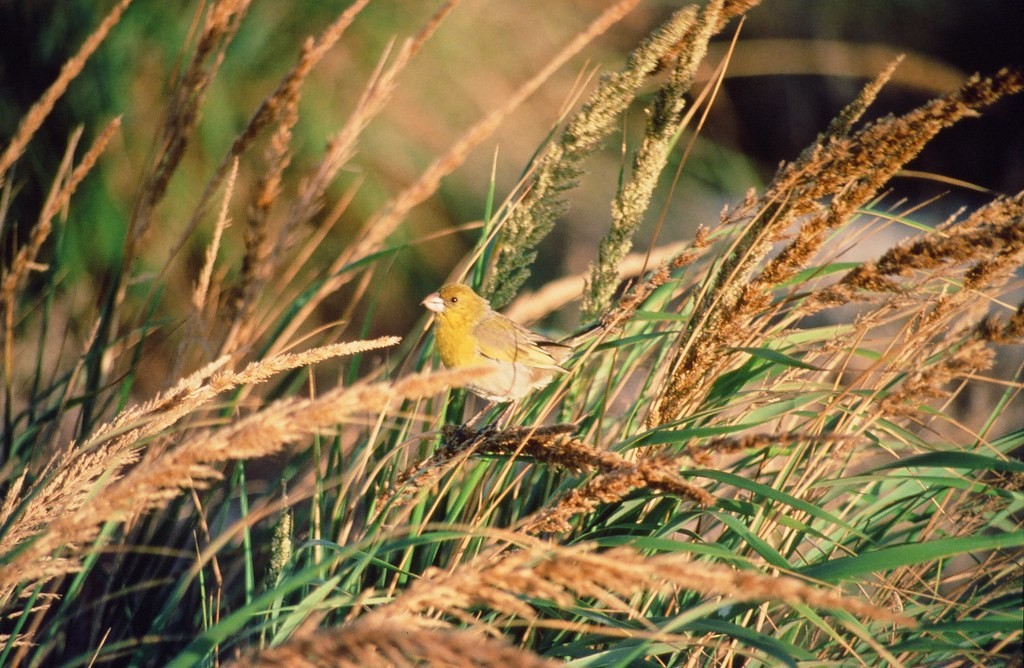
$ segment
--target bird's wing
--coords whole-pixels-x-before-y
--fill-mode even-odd
[[[554,357],[546,348],[562,348],[563,346],[529,330],[503,316],[495,314],[482,320],[476,325],[475,332],[479,353],[485,357],[504,362],[523,364],[532,367],[555,370],[563,370]]]

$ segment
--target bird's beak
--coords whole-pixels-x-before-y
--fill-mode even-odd
[[[444,301],[437,292],[436,292],[429,295],[421,302],[423,306],[432,311],[439,313],[443,312],[444,308]]]

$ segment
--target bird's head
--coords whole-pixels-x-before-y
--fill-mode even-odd
[[[453,283],[442,286],[438,291],[427,296],[422,303],[426,308],[437,313],[440,318],[451,321],[458,321],[468,324],[477,322],[489,309],[489,304],[486,299],[479,296],[469,286]]]

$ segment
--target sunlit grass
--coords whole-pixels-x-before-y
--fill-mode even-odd
[[[426,252],[447,237],[416,229],[407,217],[555,68],[615,23],[633,3],[615,4],[455,142],[355,226],[347,218],[360,184],[337,185],[361,148],[362,133],[392,101],[405,73],[447,19],[448,6],[393,47],[347,116],[313,149],[301,147],[303,87],[360,13],[356,2],[300,51],[278,87],[254,109],[236,110],[245,123],[228,151],[197,174],[184,159],[229,46],[246,32],[246,2],[222,1],[207,7],[160,121],[159,141],[139,175],[117,273],[85,300],[62,265],[59,238],[78,183],[97,176],[120,126],[114,121],[86,147],[76,135],[30,236],[19,240],[3,273],[4,464],[0,527],[3,665],[402,665],[710,665],[992,665],[1009,660],[1019,643],[1022,480],[1021,368],[1024,195],[998,196],[934,229],[919,216],[921,203],[887,201],[888,183],[939,131],[1024,88],[1022,72],[1001,70],[899,116],[860,120],[897,65],[880,72],[805,152],[780,167],[772,182],[702,223],[694,239],[661,247],[631,248],[639,221],[658,218],[651,194],[670,187],[675,153],[711,103],[713,87],[689,91],[709,40],[755,2],[713,2],[677,13],[602,80],[537,151],[517,190],[504,199],[492,174],[483,223],[460,226],[471,252],[451,271],[503,302],[512,297],[537,260],[537,245],[564,211],[564,198],[627,110],[655,105],[643,142],[626,148],[609,235],[586,276],[542,286],[508,307],[532,325],[578,301],[603,328],[566,363],[570,372],[503,413],[458,390],[480,370],[437,370],[426,314],[403,336],[376,336],[390,296],[381,288],[405,253]],[[44,99],[5,148],[0,165],[5,201],[18,196],[9,171],[49,110]],[[896,224],[909,238],[874,253],[850,255]],[[173,229],[161,224],[189,202]],[[342,247],[321,263],[327,240]]]

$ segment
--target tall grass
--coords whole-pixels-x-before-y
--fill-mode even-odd
[[[803,154],[780,166],[772,182],[704,222],[692,242],[630,255],[632,239],[668,180],[665,169],[708,112],[717,81],[691,91],[711,38],[758,2],[719,0],[680,9],[600,81],[535,155],[517,192],[494,207],[461,269],[498,303],[508,302],[522,285],[590,159],[633,107],[650,104],[643,138],[627,158],[584,292],[559,282],[511,304],[510,312],[538,318],[576,298],[603,330],[569,362],[570,374],[513,407],[497,426],[457,389],[479,370],[435,371],[426,317],[406,336],[373,336],[378,281],[386,279],[408,215],[556,70],[638,4],[623,0],[611,6],[525,82],[346,236],[336,229],[354,194],[329,188],[355,156],[365,130],[393,99],[402,77],[457,3],[448,3],[382,60],[357,103],[315,157],[301,154],[294,140],[304,86],[368,3],[356,1],[297,50],[296,60],[188,199],[195,204],[174,240],[158,229],[228,49],[244,29],[248,1],[218,0],[203,7],[131,203],[117,271],[86,306],[61,266],[60,235],[80,184],[95,173],[121,126],[116,118],[82,151],[75,133],[29,236],[15,239],[0,284],[4,395],[0,567],[3,665],[580,665],[996,665],[1020,660],[1024,482],[1021,362],[1024,193],[997,196],[932,228],[916,220],[920,203],[887,200],[889,184],[937,133],[1024,88],[1023,72],[1009,69],[967,79],[960,88],[902,114],[861,121],[899,62],[879,73]],[[55,104],[122,16],[127,0],[111,10],[0,153],[1,215],[18,195],[12,169]],[[895,225],[912,235],[866,261],[847,260],[847,253]],[[333,263],[319,264],[316,249],[333,235],[347,240]],[[339,358],[350,361],[327,386],[315,370]],[[194,279],[185,298],[173,295],[181,264]],[[318,327],[318,312],[340,303],[337,321]],[[166,264],[153,267],[152,238],[162,239]],[[199,240],[206,246],[193,265],[181,251]],[[228,248],[230,224],[243,229],[241,248]]]

